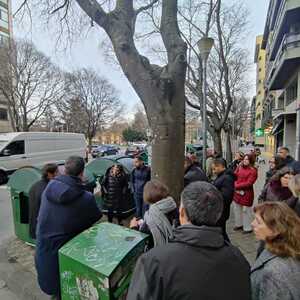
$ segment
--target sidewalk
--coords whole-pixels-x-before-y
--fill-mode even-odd
[[[0,280],[4,280],[9,290],[16,294],[20,298],[13,298],[13,296],[7,296],[7,298],[2,297],[0,288],[0,299],[7,300],[40,300],[49,299],[46,295],[41,292],[38,286],[34,264],[34,248],[31,247],[14,237],[10,239],[0,247],[0,270],[6,270],[1,272],[0,273]],[[240,249],[251,265],[254,263],[256,255],[257,244],[253,234],[249,234],[245,235],[240,232],[234,232],[233,229],[234,226],[233,213],[231,213],[231,217],[228,223],[228,233],[232,243]],[[266,164],[260,164],[258,172],[259,174],[258,179],[255,185],[255,193],[256,199],[264,185],[265,175],[268,165],[268,159],[266,156]]]

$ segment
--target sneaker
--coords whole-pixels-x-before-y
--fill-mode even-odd
[[[235,231],[238,231],[243,229],[243,226],[236,226],[232,229]]]

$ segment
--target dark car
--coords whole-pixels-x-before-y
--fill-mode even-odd
[[[114,147],[107,145],[102,145],[104,146],[100,146],[92,150],[92,156],[93,158],[105,156],[112,155],[116,155],[118,152],[118,150]]]
[[[135,146],[130,146],[126,149],[125,154],[127,156],[133,157],[141,153],[141,149],[139,147]]]

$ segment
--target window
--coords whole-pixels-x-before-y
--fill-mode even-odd
[[[24,141],[15,141],[11,143],[5,148],[4,152],[6,150],[10,151],[9,152],[9,155],[20,155],[25,153]]]
[[[288,105],[290,104],[297,99],[298,89],[298,84],[296,79],[286,90],[286,105]]]
[[[8,23],[8,13],[6,9],[0,7],[0,19],[3,21]]]
[[[0,108],[0,121],[7,121],[8,119],[8,114],[7,109],[3,108]]]

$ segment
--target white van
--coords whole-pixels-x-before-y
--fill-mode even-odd
[[[3,184],[7,179],[7,175],[12,173],[15,170],[21,167],[30,166],[40,167],[47,163],[51,163],[64,164],[65,161],[69,156],[74,155],[85,157],[86,149],[87,146],[85,138],[83,134],[69,133],[36,132],[16,132],[14,133],[8,133],[0,134],[0,184]]]

